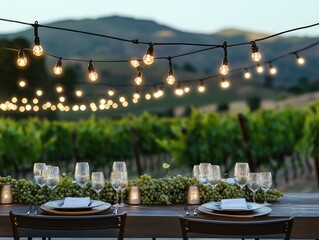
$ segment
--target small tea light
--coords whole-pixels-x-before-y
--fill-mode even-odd
[[[188,204],[199,204],[200,202],[199,191],[197,186],[189,186],[188,193],[188,195],[187,200]]]
[[[131,186],[129,194],[129,203],[132,204],[141,204],[141,196],[140,191],[138,186]]]
[[[1,193],[1,204],[11,204],[13,201],[12,193],[11,189],[11,185],[7,184],[3,185]]]

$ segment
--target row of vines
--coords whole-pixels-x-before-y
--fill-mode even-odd
[[[261,110],[244,114],[246,130],[250,141],[243,141],[242,132],[237,115],[210,113],[201,114],[194,109],[188,118],[160,118],[146,113],[138,117],[130,116],[115,120],[107,119],[97,120],[93,118],[77,122],[40,120],[36,118],[23,120],[0,119],[0,171],[1,175],[22,173],[30,170],[34,162],[43,162],[65,166],[66,170],[77,161],[89,161],[92,168],[103,168],[116,160],[125,160],[135,164],[136,153],[146,156],[151,156],[165,154],[171,154],[174,168],[185,167],[189,169],[195,164],[208,161],[222,166],[224,172],[229,172],[236,161],[247,161],[247,148],[251,153],[254,163],[258,169],[270,168],[274,171],[284,168],[285,158],[289,157],[295,166],[308,166],[307,157],[319,157],[319,116],[315,106],[303,109],[289,108],[278,110]]]

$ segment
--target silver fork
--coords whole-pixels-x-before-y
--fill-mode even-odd
[[[190,215],[190,213],[188,209],[188,205],[186,204],[184,205],[185,215],[188,216]]]
[[[196,212],[197,208],[195,204],[193,212],[194,217],[195,216],[197,216],[197,210]]]
[[[32,204],[29,204],[29,206],[28,210],[26,214],[27,215],[31,214],[32,210]]]

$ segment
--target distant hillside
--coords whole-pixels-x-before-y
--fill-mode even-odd
[[[129,39],[137,39],[148,42],[186,42],[203,43],[222,44],[225,40],[229,44],[252,40],[266,35],[262,33],[255,33],[233,29],[228,29],[222,30],[214,34],[199,34],[184,32],[150,21],[116,16],[94,19],[72,20],[59,21],[49,24],[51,26],[56,26],[64,28],[69,28],[97,33]],[[40,28],[39,33],[43,47],[49,52],[61,57],[78,57],[90,59],[117,59],[140,58],[144,53],[146,49],[146,45],[135,45],[93,36],[73,33],[50,29]],[[296,67],[295,60],[293,56],[281,60],[275,63],[279,68],[279,73],[275,80],[282,82],[293,82],[304,76],[311,78],[318,76],[318,72],[315,65],[317,61],[318,52],[318,48],[314,48],[315,50],[306,51],[302,53],[307,59],[307,64],[302,68]],[[263,54],[265,59],[270,59],[279,55],[302,47],[319,40],[314,38],[292,37],[278,37],[270,40],[259,43],[260,50]],[[186,62],[191,62],[197,69],[208,74],[215,73],[222,60],[223,55],[222,50],[217,50],[196,54],[186,57],[182,57],[174,60],[174,64],[181,65]],[[246,66],[252,64],[249,57],[250,53],[250,45],[229,48],[229,64],[231,68],[236,68]],[[156,56],[170,56],[187,52],[199,49],[199,47],[187,46],[155,46],[155,52]],[[8,35],[0,35],[0,38],[23,36],[32,41],[33,39],[33,29]],[[112,70],[113,67],[105,66],[106,69]],[[168,62],[162,61],[166,66]]]

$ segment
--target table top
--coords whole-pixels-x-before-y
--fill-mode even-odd
[[[184,206],[180,205],[159,206],[145,205],[130,205],[119,209],[120,212],[124,211],[127,212],[127,220],[125,232],[125,237],[132,238],[181,238],[181,233],[179,219],[179,215],[185,215]],[[279,199],[279,201],[271,205],[272,212],[266,216],[255,218],[252,220],[271,219],[294,216],[295,220],[292,234],[292,238],[305,238],[319,239],[319,193],[286,193],[284,197]],[[9,216],[8,212],[12,209],[18,212],[26,212],[28,207],[27,205],[17,204],[13,204],[9,205],[0,205],[0,237],[8,237],[12,236]],[[243,220],[240,218],[222,217],[199,213],[196,218],[232,220]],[[111,210],[105,213],[110,215]]]

